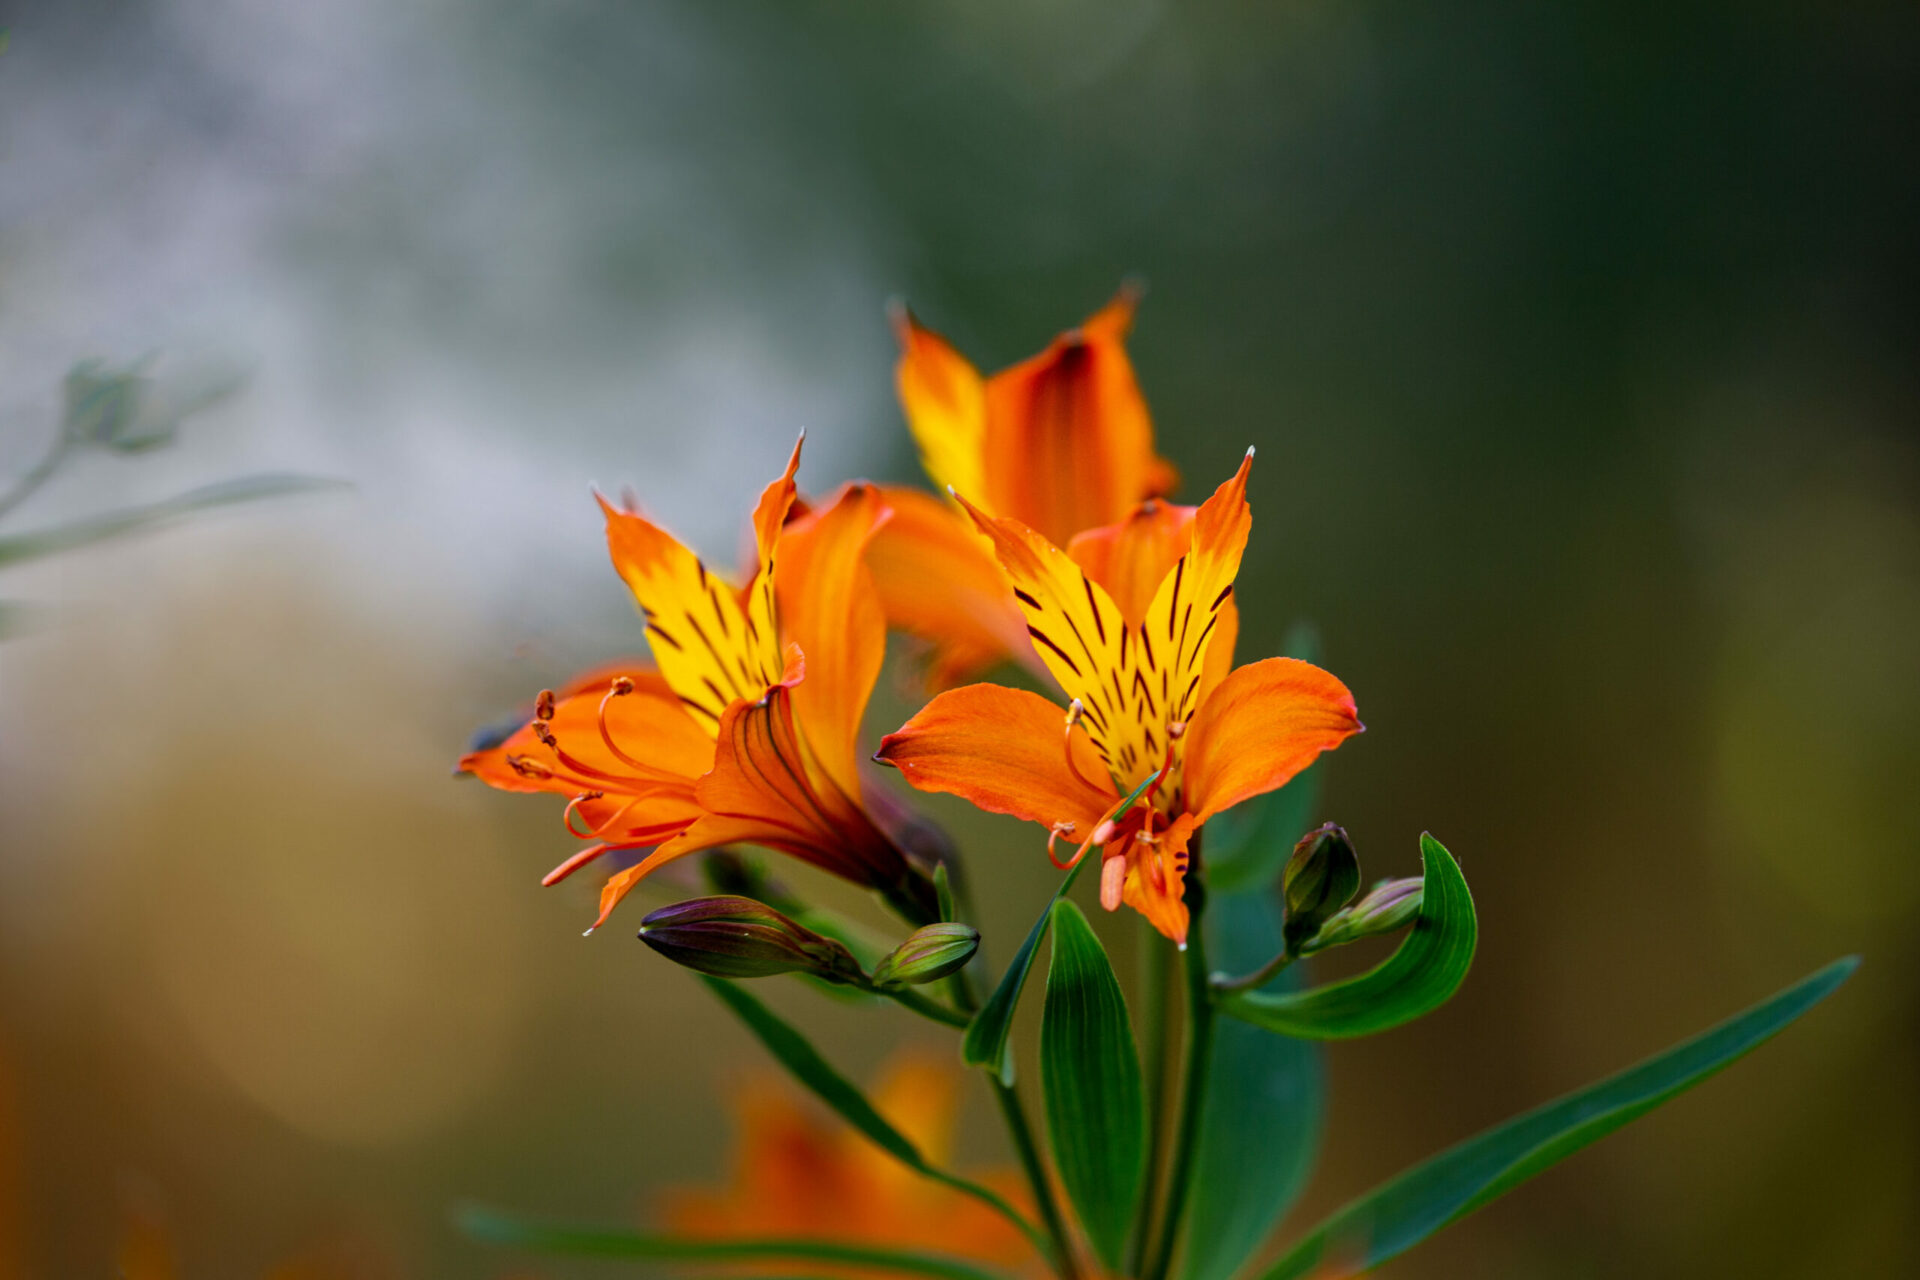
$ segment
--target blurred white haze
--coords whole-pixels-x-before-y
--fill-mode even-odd
[[[468,729],[577,665],[639,646],[630,604],[608,564],[588,486],[633,487],[648,509],[721,563],[731,563],[752,497],[810,428],[804,482],[819,490],[903,452],[888,394],[886,231],[852,175],[783,170],[774,105],[734,84],[726,59],[663,13],[612,25],[587,62],[559,65],[522,36],[517,6],[414,0],[69,2],[0,6],[11,43],[0,57],[0,473],[29,466],[58,420],[59,379],[78,359],[156,356],[160,380],[237,366],[248,384],[157,456],[83,458],[16,515],[15,527],[154,498],[247,470],[299,471],[349,479],[355,491],[209,514],[189,527],[8,572],[0,597],[44,605],[50,625],[0,652],[0,949],[21,981],[0,992],[0,1067],[13,1037],[117,1064],[67,1081],[71,1094],[30,1099],[29,1148],[65,1150],[29,1188],[51,1238],[110,1240],[124,1181],[148,1185],[197,1262],[250,1260],[298,1242],[312,1214],[379,1198],[422,1174],[402,1160],[327,1165],[288,1141],[380,1150],[445,1129],[510,1074],[538,984],[564,983],[551,958],[578,956],[586,889],[562,907],[533,887],[546,851],[565,852],[551,813],[492,806],[446,776]],[[624,1028],[603,1068],[616,1073],[638,1046]],[[542,20],[590,22],[599,6],[573,3]],[[275,1189],[292,1209],[235,1213]],[[529,1089],[560,1066],[521,1063]],[[442,1236],[436,1213],[403,1234]],[[784,234],[745,234],[772,217]]]

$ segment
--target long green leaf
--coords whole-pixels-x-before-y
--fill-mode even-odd
[[[1353,978],[1298,993],[1237,992],[1222,997],[1221,1011],[1271,1032],[1311,1039],[1339,1039],[1373,1034],[1402,1024],[1437,1008],[1455,993],[1469,970],[1477,939],[1477,923],[1469,890],[1455,860],[1430,834],[1421,836],[1425,891],[1420,914],[1408,936],[1385,962]]]
[[[1628,1070],[1491,1129],[1440,1154],[1346,1206],[1314,1230],[1263,1276],[1263,1280],[1289,1280],[1310,1274],[1346,1275],[1378,1265],[1705,1079],[1769,1039],[1835,990],[1857,968],[1856,956],[1829,965],[1751,1009]]]
[[[285,474],[265,474],[229,480],[197,488],[160,502],[129,508],[64,524],[0,538],[0,566],[77,548],[135,533],[204,509],[296,493],[347,487],[341,481]]]
[[[1318,1152],[1324,1124],[1324,1074],[1321,1048],[1316,1042],[1273,1034],[1240,1022],[1224,1019],[1215,1029],[1206,1106],[1202,1114],[1185,1235],[1183,1280],[1226,1280],[1272,1234],[1304,1188]],[[1271,890],[1210,896],[1204,922],[1210,959],[1231,972],[1253,970],[1282,947],[1278,896]],[[1300,977],[1298,965],[1282,974],[1276,985],[1285,990]]]
[[[809,1239],[772,1239],[702,1240],[613,1229],[578,1228],[531,1222],[480,1208],[465,1208],[454,1214],[457,1227],[472,1239],[540,1252],[591,1257],[643,1259],[663,1261],[732,1262],[761,1259],[832,1263],[858,1268],[926,1276],[939,1280],[1002,1280],[994,1273],[942,1255]]]
[[[998,1192],[929,1163],[909,1138],[887,1121],[870,1103],[860,1089],[826,1061],[805,1037],[743,987],[726,980],[701,974],[701,979],[745,1024],[792,1075],[858,1131],[913,1170],[983,1202],[1020,1229],[1043,1255],[1051,1248],[1049,1240]]]
[[[982,1067],[995,1072],[1003,1084],[1010,1086],[1014,1083],[1014,1062],[1008,1046],[1012,1022],[1038,946],[1049,930],[1054,905],[1060,901],[1088,859],[1084,859],[1063,877],[1047,907],[1035,922],[998,983],[967,1029],[962,1044],[962,1058],[968,1065]]]
[[[1053,948],[1046,986],[1041,1043],[1042,1077],[1049,1137],[1057,1168],[1091,1243],[1111,1270],[1118,1271],[1144,1178],[1146,1149],[1144,1093],[1141,1070],[1125,1000],[1104,949],[1077,905],[1063,899],[1053,906]]]

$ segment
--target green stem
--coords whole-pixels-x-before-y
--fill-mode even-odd
[[[1229,978],[1222,974],[1214,975],[1210,985],[1215,992],[1230,992],[1263,987],[1297,958],[1290,950],[1284,950],[1254,972],[1239,977]]]
[[[1200,1123],[1206,1100],[1215,1016],[1205,952],[1203,921],[1205,891],[1200,872],[1197,831],[1192,844],[1193,859],[1187,882],[1186,900],[1190,918],[1187,947],[1184,954],[1185,999],[1188,1028],[1180,1107],[1164,1205],[1149,1266],[1141,1273],[1141,1280],[1166,1280],[1177,1248],[1192,1175]]]
[[[1044,1232],[1010,1202],[990,1188],[929,1164],[925,1169],[926,1174],[934,1180],[942,1183],[985,1204],[1020,1229],[1037,1252],[1044,1257],[1053,1252],[1060,1243],[1051,1235],[1051,1228]]]
[[[1015,1087],[1002,1082],[996,1074],[988,1072],[990,1082],[1047,1231],[1051,1238],[1056,1272],[1065,1280],[1078,1280],[1079,1268],[1071,1237],[1054,1194],[1046,1169],[1041,1160],[1031,1127]]]
[[[870,988],[878,994],[930,1019],[951,1027],[964,1029],[972,1021],[969,1015],[907,987]]]
[[[1149,1233],[1159,1196],[1166,1114],[1167,1062],[1171,972],[1170,950],[1157,931],[1143,922],[1142,934],[1145,938],[1142,982],[1144,995],[1145,1092],[1148,1103],[1148,1145],[1145,1179],[1140,1201],[1140,1223],[1132,1239],[1128,1261],[1128,1275],[1140,1275],[1149,1244]]]
[[[693,1240],[623,1231],[567,1227],[527,1222],[472,1207],[457,1214],[458,1225],[469,1238],[526,1249],[582,1256],[711,1262],[753,1259],[787,1259],[837,1263],[849,1266],[915,1274],[941,1280],[1003,1280],[996,1273],[940,1255],[819,1240],[786,1238]]]
[[[44,484],[57,470],[73,447],[72,441],[63,430],[45,455],[31,468],[20,476],[9,491],[0,496],[0,516],[6,515]]]

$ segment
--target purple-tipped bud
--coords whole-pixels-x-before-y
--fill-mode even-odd
[[[1415,877],[1381,881],[1358,902],[1328,918],[1304,949],[1310,952],[1396,931],[1417,919],[1424,899],[1424,880]]]
[[[728,895],[687,900],[652,912],[642,922],[638,937],[656,951],[678,964],[715,976],[734,978],[760,977],[792,972],[810,973],[835,982],[859,982],[862,970],[843,944],[808,930],[774,909],[750,898]]]
[[[928,983],[955,973],[970,960],[977,949],[980,935],[973,926],[957,923],[941,923],[920,928],[874,967],[873,980],[878,987]]]
[[[1297,843],[1283,873],[1285,911],[1284,935],[1290,949],[1298,952],[1328,918],[1347,904],[1362,885],[1359,860],[1344,830],[1331,821],[1310,832]]]

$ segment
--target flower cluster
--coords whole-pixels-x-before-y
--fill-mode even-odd
[[[501,789],[564,795],[566,829],[584,845],[547,875],[549,885],[612,852],[645,851],[606,881],[596,926],[647,876],[684,856],[730,844],[754,844],[807,862],[879,893],[916,924],[935,917],[930,865],[916,852],[906,816],[861,774],[859,729],[893,626],[930,647],[929,678],[937,688],[1005,660],[1055,684],[1065,708],[1039,694],[986,683],[948,689],[881,745],[875,756],[920,790],[946,792],[1043,825],[1048,854],[1070,845],[1063,869],[1099,848],[1103,906],[1131,905],[1174,943],[1186,943],[1185,881],[1196,833],[1213,814],[1277,788],[1361,727],[1346,686],[1315,666],[1281,657],[1232,668],[1239,623],[1232,588],[1250,528],[1250,448],[1236,473],[1197,509],[1165,500],[1177,476],[1155,452],[1150,419],[1123,344],[1136,299],[1129,291],[1032,358],[985,379],[947,341],[900,312],[899,396],[929,475],[948,495],[854,481],[816,504],[798,495],[799,446],[752,512],[755,557],[736,586],[642,513],[601,499],[611,560],[642,615],[653,659],[594,671],[540,697],[524,725],[463,759],[460,768]]]
[[[1435,1010],[1458,990],[1472,963],[1479,927],[1461,867],[1431,835],[1421,837],[1421,875],[1366,883],[1352,839],[1335,823],[1314,826],[1313,762],[1363,729],[1347,685],[1300,654],[1246,660],[1235,584],[1250,537],[1253,448],[1199,506],[1179,505],[1124,345],[1137,299],[1125,293],[1034,357],[987,377],[904,309],[897,314],[899,398],[935,491],[851,481],[815,499],[799,492],[800,447],[752,510],[752,560],[727,578],[631,504],[601,500],[610,557],[642,616],[651,658],[617,661],[536,696],[529,713],[475,745],[459,767],[504,791],[553,793],[577,848],[545,877],[549,885],[587,867],[607,867],[595,927],[649,877],[698,853],[709,893],[661,904],[637,923],[651,951],[688,969],[844,1127],[828,1129],[781,1094],[750,1093],[732,1184],[665,1198],[666,1233],[565,1229],[472,1212],[469,1233],[522,1246],[793,1273],[979,1280],[1040,1274],[1231,1280],[1295,1202],[1321,1134],[1321,1065],[1308,1042],[1379,1034]],[[1842,960],[1696,1040],[1458,1145],[1354,1202],[1299,1238],[1260,1280],[1357,1275],[1703,1078],[1764,1040],[1839,985],[1853,964]],[[919,1065],[893,1074],[874,1100],[747,986],[781,974],[856,1001],[887,1000],[960,1035],[960,1056],[993,1091],[1021,1175],[965,1176],[949,1168],[956,1072]],[[999,886],[999,862],[969,862],[897,792],[898,781],[1033,824],[1028,855],[1060,869],[1057,890],[993,977],[967,889]],[[1140,1034],[1102,940],[1067,892],[1085,865],[1098,865],[1098,905],[1145,921]],[[751,848],[807,863],[878,895],[902,926],[884,937],[785,888]],[[891,631],[911,637],[929,700],[872,744],[862,732]],[[1046,1143],[1038,1141],[1017,1081],[1011,1028],[1042,943],[1049,947],[1039,1041]],[[1319,987],[1305,984],[1297,961],[1398,932],[1403,938],[1373,969]],[[1214,1055],[1217,1021],[1238,1023]]]

